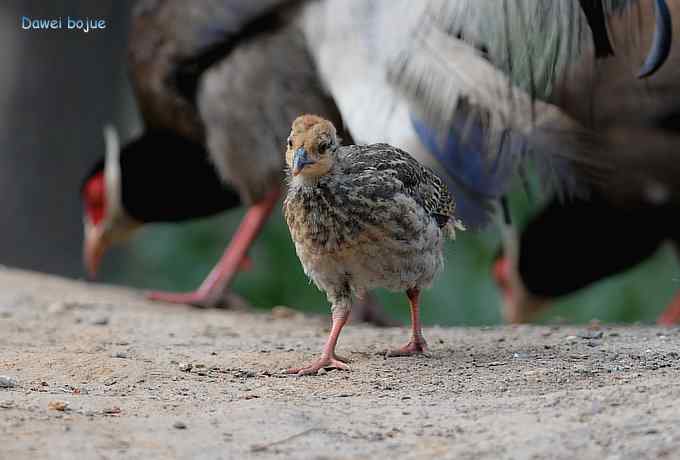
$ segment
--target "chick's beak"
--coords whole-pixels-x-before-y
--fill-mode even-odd
[[[295,152],[293,158],[292,166],[293,166],[292,172],[295,177],[303,170],[305,166],[310,165],[315,163],[315,161],[309,159],[307,151],[303,148],[298,148]]]
[[[95,279],[103,255],[109,245],[108,238],[104,235],[100,226],[86,224],[85,227],[84,243],[83,247],[84,259],[84,264],[88,275],[90,279]]]

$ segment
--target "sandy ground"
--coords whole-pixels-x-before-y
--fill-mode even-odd
[[[381,329],[349,325],[341,338],[339,352],[351,358],[352,372],[331,371],[324,375],[300,378],[281,375],[279,370],[312,359],[323,343],[327,325],[325,318],[309,317],[281,308],[274,314],[203,310],[149,303],[137,292],[5,269],[0,271],[0,377],[0,387],[0,424],[0,459],[77,458],[153,459],[158,458],[322,458],[680,458],[680,329],[661,329],[654,327],[572,327],[428,328],[425,332],[431,347],[431,357],[384,359],[383,351],[406,340],[405,328]]]

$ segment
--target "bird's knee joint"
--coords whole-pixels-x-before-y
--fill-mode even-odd
[[[333,302],[331,309],[332,317],[334,319],[346,318],[349,314],[351,310],[351,301],[344,301]]]

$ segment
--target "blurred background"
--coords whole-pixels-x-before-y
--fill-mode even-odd
[[[81,260],[82,226],[79,191],[83,175],[103,152],[102,125],[112,121],[118,128],[123,142],[142,131],[126,71],[126,42],[131,4],[130,0],[76,1],[4,0],[0,5],[0,50],[3,70],[0,74],[0,220],[3,226],[0,241],[0,264],[76,278],[84,277]],[[242,215],[240,211],[181,225],[147,225],[124,245],[113,248],[105,257],[99,281],[147,289],[190,290],[197,286],[219,258]],[[424,297],[423,319],[426,324],[457,325],[485,325],[501,323],[499,295],[489,275],[491,262],[500,242],[493,227],[482,234],[465,233],[447,247],[447,270]],[[615,322],[653,321],[673,295],[679,284],[675,259],[670,248],[665,246],[655,257],[634,269],[565,299],[541,316],[540,321],[586,322],[594,318]],[[309,311],[329,312],[325,296],[307,281],[298,262],[280,211],[276,213],[251,252],[254,268],[239,275],[233,289],[260,309],[282,304]],[[90,32],[21,30],[21,17],[55,17],[70,16],[105,18],[107,30]],[[406,322],[409,313],[402,295],[378,294],[394,317]],[[512,198],[512,207],[523,223],[541,204],[528,202],[520,190]]]

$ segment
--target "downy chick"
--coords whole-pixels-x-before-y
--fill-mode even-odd
[[[454,214],[454,201],[440,178],[403,151],[386,144],[340,146],[335,127],[331,122],[315,115],[302,115],[295,120],[287,142],[286,161],[289,171],[289,188],[284,204],[284,212],[298,256],[306,273],[320,289],[326,292],[332,311],[332,329],[320,357],[311,365],[287,371],[300,375],[316,373],[321,368],[348,369],[346,361],[335,354],[337,339],[349,316],[353,295],[360,299],[371,289],[384,288],[394,291],[405,291],[411,304],[412,334],[410,342],[388,355],[401,356],[422,353],[427,350],[419,319],[419,296],[421,289],[428,287],[443,267],[442,251],[445,237],[455,237],[455,229],[464,229]]]

